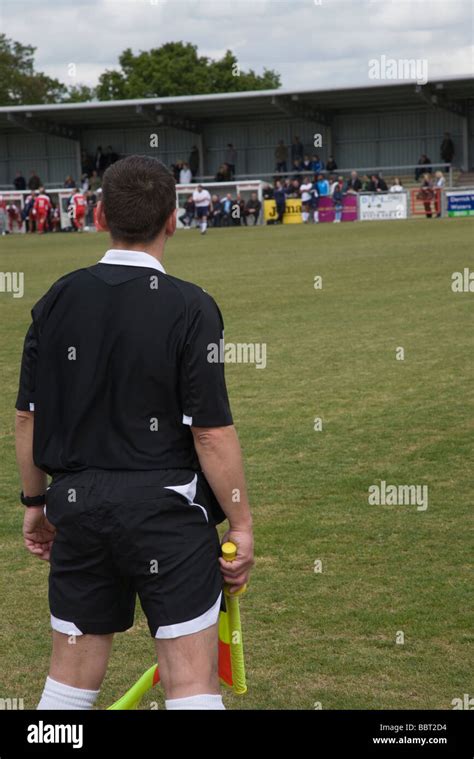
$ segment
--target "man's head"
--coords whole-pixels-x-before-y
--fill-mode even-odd
[[[101,210],[105,223],[114,241],[133,244],[142,243],[149,243],[156,238],[175,214],[176,206],[176,193],[174,176],[158,159],[148,156],[133,155],[115,162],[105,171],[102,182],[102,193]]]
[[[200,183],[197,187],[197,189],[200,193],[203,189],[203,188],[201,184]]]

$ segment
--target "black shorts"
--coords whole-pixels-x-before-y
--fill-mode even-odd
[[[205,206],[196,207],[196,215],[198,219],[200,219],[209,215],[209,210],[210,206],[209,205]]]
[[[220,543],[215,524],[214,496],[202,473],[181,470],[117,471],[89,470],[73,474],[56,475],[47,491],[45,511],[48,519],[56,528],[50,562],[49,597],[52,628],[67,634],[105,634],[124,631],[133,625],[137,593],[152,636],[156,638],[172,638],[196,632],[214,624],[224,603],[222,591],[223,582],[219,565]]]

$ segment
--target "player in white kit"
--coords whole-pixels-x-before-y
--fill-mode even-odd
[[[195,206],[196,214],[201,232],[201,234],[205,234],[207,229],[207,222],[211,200],[210,193],[199,184],[197,188],[193,193],[193,199]]]
[[[302,203],[302,217],[303,223],[308,223],[312,202],[312,196],[313,184],[311,181],[310,177],[305,177],[303,182],[299,187]]]

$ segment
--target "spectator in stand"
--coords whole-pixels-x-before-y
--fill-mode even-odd
[[[99,144],[96,149],[95,155],[93,161],[93,167],[97,172],[101,176],[106,167],[106,158],[102,150],[102,148]]]
[[[290,181],[288,189],[288,197],[297,198],[301,197],[300,196],[300,181],[298,178],[294,178]]]
[[[226,197],[221,201],[222,209],[222,226],[229,226],[231,218],[232,207],[233,205],[233,201],[231,193],[227,193]]]
[[[183,162],[179,177],[179,184],[187,184],[191,183],[192,179],[192,173],[187,163]]]
[[[287,173],[287,164],[288,150],[283,140],[280,140],[274,151],[275,159],[275,169],[277,173]]]
[[[309,156],[305,155],[303,160],[302,165],[303,172],[308,173],[312,172],[313,171],[312,166],[312,162]]]
[[[330,174],[328,178],[329,185],[330,191],[329,189],[329,194],[332,196],[333,193],[335,188],[338,183],[338,180],[334,174]]]
[[[334,222],[336,223],[341,222],[343,209],[343,178],[339,177],[338,181],[336,182],[332,191],[331,195],[335,210],[335,215]]]
[[[200,157],[198,148],[194,144],[191,149],[188,161],[189,168],[190,168],[192,176],[193,181],[199,170]]]
[[[81,170],[83,174],[90,176],[94,168],[94,163],[93,158],[85,149],[81,149]]]
[[[276,211],[277,217],[274,223],[283,223],[283,218],[285,213],[286,205],[286,194],[281,181],[277,179],[275,186],[273,194],[275,202],[276,207]]]
[[[224,163],[229,167],[230,179],[233,179],[235,175],[237,156],[237,152],[232,143],[228,143],[227,146],[224,157]]]
[[[451,164],[453,160],[455,154],[455,150],[454,143],[449,132],[445,132],[443,140],[440,147],[440,154],[441,160],[445,163]]]
[[[293,161],[292,166],[293,178],[297,178],[302,174],[303,170],[302,161],[298,158]]]
[[[338,167],[336,162],[333,156],[331,155],[328,160],[326,164],[326,170],[330,172],[336,171]]]
[[[319,174],[316,184],[316,187],[319,197],[324,197],[329,195],[330,191],[329,183],[327,179],[321,174]]]
[[[175,179],[176,183],[179,183],[180,172],[183,164],[183,161],[180,159],[175,163],[171,165],[170,169]]]
[[[362,192],[368,192],[371,180],[367,174],[366,173],[363,177],[362,182]]]
[[[210,218],[212,226],[217,228],[221,227],[222,219],[222,213],[223,211],[222,204],[217,194],[213,194],[211,198],[211,214]]]
[[[14,178],[13,183],[15,190],[20,191],[25,190],[26,188],[26,181],[21,172],[17,170],[15,180]]]
[[[445,179],[444,175],[442,171],[439,170],[435,172],[435,197],[436,217],[439,218],[441,217],[441,191],[445,186]]]
[[[294,161],[298,159],[302,162],[304,155],[304,147],[300,140],[298,136],[294,136],[291,148],[291,160],[294,165]]]
[[[32,170],[31,173],[30,178],[28,182],[28,188],[33,192],[38,190],[41,186],[41,181],[39,176],[37,175],[35,170]]]
[[[243,218],[244,224],[246,227],[248,224],[248,218],[253,216],[254,220],[253,224],[257,225],[261,209],[261,203],[258,198],[258,194],[256,192],[252,192],[250,198],[247,202]]]
[[[383,178],[376,174],[372,174],[368,187],[368,192],[387,192],[388,188]]]
[[[105,157],[105,168],[107,168],[114,163],[119,159],[119,155],[114,151],[111,145],[108,145],[106,150]]]
[[[98,174],[97,170],[94,169],[91,174],[89,180],[89,187],[90,191],[94,193],[100,188],[101,184],[101,179],[99,175]]]
[[[390,186],[389,191],[392,193],[397,192],[401,192],[403,191],[403,187],[399,178],[400,177],[395,177],[392,185]]]
[[[352,171],[351,176],[347,183],[347,192],[351,194],[357,193],[361,191],[362,187],[362,183],[358,175],[357,171]]]
[[[422,177],[424,173],[431,173],[432,171],[431,165],[429,168],[423,168],[430,164],[431,164],[431,160],[426,154],[422,154],[418,161],[418,166],[422,167],[415,170],[415,180],[418,181]]]
[[[86,193],[88,192],[89,188],[89,178],[87,174],[83,174],[81,178],[81,192]]]
[[[190,228],[195,215],[195,205],[193,199],[193,194],[189,194],[184,205],[184,211],[179,218],[179,219],[183,224],[186,229]]]
[[[65,178],[64,182],[63,187],[69,189],[74,189],[76,186],[75,180],[69,175]]]
[[[431,204],[435,197],[435,194],[432,187],[432,182],[430,174],[426,171],[422,176],[422,182],[420,190],[417,195],[417,199],[422,200],[424,206],[426,218],[432,218],[432,209]]]
[[[311,169],[313,173],[317,175],[322,171],[324,170],[324,163],[316,153],[312,157],[312,164]]]
[[[221,164],[215,177],[215,182],[226,182],[231,180],[231,176],[228,164],[223,163],[225,164]]]

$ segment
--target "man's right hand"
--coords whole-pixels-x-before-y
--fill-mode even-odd
[[[250,571],[254,564],[253,546],[254,546],[252,527],[244,529],[229,529],[223,537],[222,543],[229,541],[235,544],[237,548],[237,555],[235,559],[230,562],[220,558],[221,569],[224,580],[231,588],[231,593],[234,593],[249,582]]]

